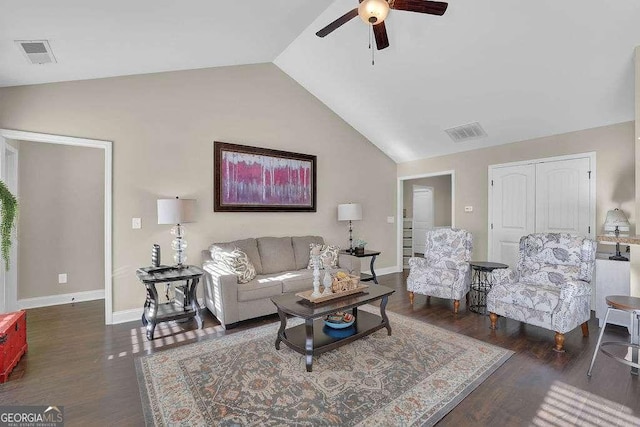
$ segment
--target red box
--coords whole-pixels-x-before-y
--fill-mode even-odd
[[[0,383],[4,383],[12,370],[18,363],[22,355],[27,352],[26,329],[26,311],[21,311],[4,314],[0,314]]]

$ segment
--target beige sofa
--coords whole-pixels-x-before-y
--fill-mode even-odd
[[[225,329],[235,326],[240,321],[276,313],[276,308],[269,298],[285,293],[312,289],[313,269],[307,269],[309,261],[311,243],[324,244],[323,238],[318,236],[302,236],[300,237],[272,237],[252,238],[222,243],[214,243],[214,245],[231,250],[236,247],[246,253],[256,270],[257,276],[248,283],[239,283],[236,276],[217,272],[209,250],[202,251],[204,275],[205,304]],[[360,276],[360,260],[354,256],[340,254],[338,262],[339,270],[329,270],[333,272],[340,270]]]

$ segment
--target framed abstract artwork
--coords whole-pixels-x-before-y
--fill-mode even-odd
[[[221,142],[215,141],[214,146],[214,211],[219,212],[316,212],[316,156],[249,146]]]

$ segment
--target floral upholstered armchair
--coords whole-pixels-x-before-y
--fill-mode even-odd
[[[458,312],[461,298],[469,293],[470,287],[470,267],[469,262],[471,258],[472,244],[472,234],[466,230],[445,228],[426,231],[426,246],[424,258],[413,257],[409,259],[410,272],[407,281],[410,303],[414,303],[414,293],[454,300],[454,313]]]
[[[563,351],[564,334],[581,324],[583,336],[588,336],[588,327],[587,322],[590,318],[590,301],[591,289],[590,284],[595,261],[596,242],[577,235],[550,233],[539,233],[522,237],[519,244],[519,259],[516,272],[510,269],[496,270],[492,272],[493,286],[487,296],[487,309],[490,313],[491,328],[495,330],[497,320],[499,315],[555,331],[555,351]]]

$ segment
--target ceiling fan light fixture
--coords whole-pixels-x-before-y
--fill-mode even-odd
[[[387,16],[390,9],[388,2],[385,0],[365,0],[361,2],[358,8],[358,14],[365,23],[373,25],[379,24],[385,20]]]

